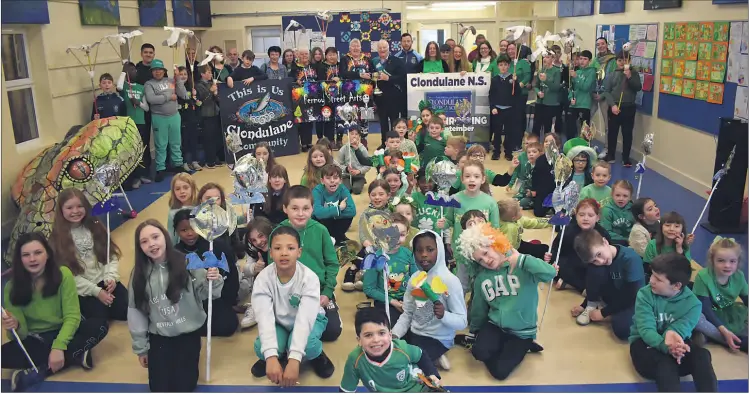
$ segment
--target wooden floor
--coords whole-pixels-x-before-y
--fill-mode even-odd
[[[592,324],[586,327],[578,326],[570,315],[570,309],[581,301],[581,296],[574,292],[553,290],[544,325],[537,338],[546,349],[540,354],[529,354],[516,371],[505,382],[498,382],[490,376],[482,364],[473,359],[469,351],[461,347],[455,347],[447,354],[453,369],[442,373],[444,384],[449,386],[542,385],[575,385],[642,382],[630,362],[629,345],[614,338],[607,324]],[[147,383],[147,371],[141,367],[131,349],[131,339],[125,322],[113,322],[108,337],[94,349],[95,369],[87,372],[79,368],[72,368],[50,379],[51,381],[117,383]],[[269,386],[269,380],[254,378],[248,370],[256,360],[252,345],[257,335],[257,327],[237,333],[231,338],[213,338],[211,385],[236,385]],[[301,385],[338,387],[346,358],[356,343],[353,322],[356,304],[366,299],[362,292],[346,293],[339,290],[336,294],[344,327],[342,336],[335,343],[325,343],[324,349],[336,366],[336,373],[328,380],[319,379],[311,370],[305,370],[300,377]],[[120,262],[121,277],[126,281],[133,266],[134,229],[142,221],[150,217],[166,223],[168,207],[166,194],[140,213],[137,218],[122,225],[113,232],[113,238],[124,254]],[[747,379],[749,368],[747,356],[742,353],[733,354],[721,347],[710,345],[714,368],[720,380]],[[208,182],[217,182],[232,191],[232,179],[227,167],[197,172],[194,176],[199,187]],[[298,184],[307,155],[300,154],[277,160],[287,168],[292,184]],[[548,243],[551,229],[525,231],[524,240],[538,239]],[[504,173],[509,166],[507,160],[491,161],[487,159],[487,167],[499,173]],[[354,197],[359,213],[369,202],[365,194]],[[494,187],[493,192],[496,199],[511,197],[503,188]],[[204,384],[205,347],[202,353],[200,384]],[[543,307],[547,289],[540,292],[539,317]],[[357,220],[354,221],[348,237],[356,238]],[[372,180],[375,174],[370,170],[366,179]],[[339,275],[339,286],[343,278],[342,269]],[[10,371],[3,371],[6,379]],[[379,140],[379,135],[369,140]]]

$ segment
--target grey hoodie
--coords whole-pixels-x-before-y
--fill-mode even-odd
[[[346,144],[342,145],[339,151],[337,162],[345,175],[348,175],[348,168],[349,162],[354,169],[361,171],[361,176],[364,176],[371,168],[371,166],[367,166],[359,162],[355,152],[347,142]],[[357,150],[365,157],[370,157],[366,147],[362,144],[360,144]]]
[[[183,81],[177,80],[175,84],[175,78],[165,78],[159,80],[151,79],[144,84],[144,89],[146,100],[149,105],[152,114],[164,116],[171,116],[178,113],[178,104],[176,100],[171,100],[172,94],[176,94],[179,98],[186,100],[189,98]]]
[[[135,306],[131,276],[128,300],[129,304],[127,321],[132,340],[132,346],[134,353],[140,356],[146,354],[150,348],[148,334],[153,334],[168,337],[173,337],[192,332],[200,328],[206,321],[207,314],[203,309],[203,300],[207,299],[209,290],[206,276],[207,272],[203,269],[187,271],[189,280],[187,286],[182,292],[180,300],[176,306],[168,299],[165,293],[169,283],[169,274],[165,263],[153,264],[148,274],[147,297],[150,301],[150,309],[147,316]],[[212,282],[213,290],[212,296],[214,300],[220,298],[223,285],[223,277]]]
[[[433,309],[434,304],[428,299],[421,307],[412,294],[413,286],[409,279],[403,302],[403,313],[392,330],[393,334],[401,338],[410,330],[417,335],[434,338],[440,341],[445,347],[449,348],[453,346],[456,332],[467,327],[467,311],[461,281],[448,268],[445,261],[445,254],[444,245],[440,235],[431,230],[421,230],[411,243],[415,259],[419,258],[416,253],[414,242],[419,235],[428,232],[433,234],[437,241],[437,260],[434,266],[427,273],[427,281],[431,284],[433,277],[440,277],[448,289],[447,294],[441,294],[440,299],[445,308],[445,313],[442,319],[438,319],[434,314]]]

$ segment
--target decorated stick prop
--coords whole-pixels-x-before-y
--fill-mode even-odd
[[[507,37],[509,40],[510,38],[517,43],[525,33],[532,33],[532,27],[519,25],[506,28],[505,30],[509,33]],[[516,45],[516,51],[515,58],[513,64],[513,80],[516,80],[517,76],[517,65],[519,57],[520,48]],[[514,95],[515,91],[514,86],[515,84],[513,82],[512,95]]]
[[[464,41],[465,41],[466,33],[470,31],[475,37],[476,33],[476,28],[473,26],[464,27],[463,23],[458,23],[459,28],[458,31],[458,35],[460,36],[459,41],[459,45],[463,45]]]
[[[332,14],[327,10],[316,13],[316,20],[319,29],[322,34],[323,40],[326,36],[329,23],[333,20]]]
[[[293,31],[294,43],[294,50],[298,49],[299,45],[298,46],[297,31],[301,31],[302,34],[306,33],[307,29],[301,24],[295,20],[293,19],[292,19],[285,29],[285,32]]]
[[[187,38],[196,36],[192,30],[175,27],[165,26],[164,30],[170,32],[170,36],[165,40],[163,41],[163,45],[172,48],[173,50],[174,68],[178,67],[177,58],[178,48],[182,47],[182,46],[187,44]]]
[[[96,89],[94,81],[95,77],[95,71],[96,61],[98,57],[98,49],[101,41],[98,41],[90,45],[71,46],[67,48],[66,53],[71,54],[88,73],[91,85],[95,113],[98,115],[98,110],[96,104]],[[86,58],[87,63],[83,63],[76,52],[82,52]],[[95,51],[93,63],[91,57],[91,53],[94,48],[96,48],[96,53]]]
[[[355,154],[353,149],[351,146],[350,134],[350,130],[352,126],[356,125],[356,108],[347,102],[343,105],[336,108],[337,113],[338,117],[343,121],[342,126],[345,127],[348,140],[349,144],[349,159],[347,165],[351,168],[353,161],[353,157]],[[352,176],[349,171],[350,183],[352,180]]]
[[[715,185],[713,186],[706,202],[690,234],[694,234],[694,233],[699,225],[713,196],[715,191],[723,178],[730,169],[733,160],[735,155],[736,147],[734,146],[724,166],[714,175],[713,180],[715,181]]]
[[[36,365],[30,356],[28,352],[17,333],[16,329],[11,329],[12,333],[14,336],[19,346],[20,346],[24,353],[27,359],[36,373],[40,373]],[[8,315],[4,308],[2,308],[2,317],[7,319]]]
[[[654,133],[646,134],[642,143],[642,148],[643,154],[642,161],[637,164],[635,168],[635,173],[638,179],[638,181],[635,199],[639,199],[642,182],[642,179],[646,170],[646,161],[647,157],[651,154],[654,141]]]
[[[225,233],[232,234],[236,228],[237,222],[236,215],[230,205],[226,202],[226,209],[221,207],[217,199],[213,198],[195,207],[191,212],[190,225],[197,234],[209,241],[209,251],[204,253],[202,261],[196,254],[188,255],[188,270],[195,269],[222,268],[225,272],[229,271],[225,256],[220,260],[213,254],[213,241]],[[208,308],[206,346],[207,350],[206,361],[206,381],[210,381],[211,344],[213,301],[213,285],[209,283],[208,292]]]
[[[561,30],[558,34],[562,39],[564,51],[568,56],[568,67],[573,69],[573,65],[571,63],[571,57],[575,43],[576,39],[578,38],[575,29],[568,29]],[[571,76],[568,72],[568,88],[572,89],[571,88]]]
[[[231,204],[244,205],[249,206],[247,214],[247,224],[252,220],[252,204],[260,204],[266,201],[263,193],[267,192],[267,175],[264,162],[254,157],[250,154],[246,154],[236,161],[232,173],[234,180],[234,191],[230,196]]]
[[[427,193],[426,204],[440,207],[440,216],[444,219],[444,207],[460,207],[460,202],[456,200],[448,194],[450,188],[457,180],[457,173],[458,169],[457,165],[448,160],[437,161],[440,159],[435,159],[428,164],[425,169],[425,173],[427,181],[433,181],[438,187],[438,191],[436,194],[431,191]],[[444,237],[444,228],[439,234]]]
[[[631,56],[630,52],[633,47],[637,43],[627,42],[621,47],[625,56],[626,62],[624,66],[624,71],[630,70],[630,66]],[[621,103],[623,96],[624,89],[627,82],[627,78],[625,77],[622,82],[622,88],[619,99],[618,103],[618,107],[621,106]]]
[[[362,263],[362,270],[374,268],[383,270],[383,274],[385,305],[389,306],[389,299],[388,266],[389,256],[386,254],[398,247],[400,239],[400,232],[398,228],[391,220],[389,212],[378,210],[373,211],[366,211],[362,213],[362,220],[365,226],[364,230],[368,238],[374,242],[375,252],[367,255]],[[385,307],[386,313],[389,322],[390,320],[389,307]]]

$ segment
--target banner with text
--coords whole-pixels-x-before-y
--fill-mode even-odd
[[[236,83],[234,88],[230,88],[224,84],[220,84],[219,91],[222,128],[224,137],[229,133],[238,133],[242,141],[242,150],[236,154],[238,158],[245,154],[254,152],[255,145],[260,142],[267,142],[276,157],[296,154],[300,151],[297,127],[293,121],[290,96],[291,80],[270,80],[255,82],[248,86]],[[232,155],[228,152],[227,159],[233,159]]]
[[[373,87],[372,82],[356,80],[341,80],[339,81],[325,81],[305,82],[302,86],[297,85],[292,88],[292,102],[294,122],[299,123],[327,121],[341,121],[336,108],[347,103],[357,108],[358,121],[372,119],[374,112],[374,104]]]
[[[465,136],[469,143],[479,143],[487,147],[490,140],[490,106],[488,97],[491,77],[489,73],[467,73],[463,76],[458,73],[444,73],[440,74],[407,74],[407,102],[408,118],[415,119],[420,118],[419,102],[423,100],[430,102],[433,110],[442,109],[447,117],[445,130],[450,132],[455,136]]]

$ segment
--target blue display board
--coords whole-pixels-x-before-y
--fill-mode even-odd
[[[2,24],[49,24],[50,21],[47,1],[12,0],[2,0]]]
[[[610,32],[611,27],[614,26],[614,33],[613,40],[609,36],[609,43],[614,42],[615,46],[614,52],[620,51],[625,43],[629,41],[630,25],[597,25],[596,32],[601,31],[601,34],[597,34],[594,40],[603,35],[603,32]],[[642,104],[637,106],[638,111],[649,115],[653,115],[653,108],[655,91],[659,88],[655,79],[655,70],[658,65],[656,61],[658,50],[657,46],[655,49],[655,55],[652,60],[653,68],[651,73],[654,79],[652,89],[649,91],[643,91]],[[658,25],[650,23],[651,24],[637,24],[640,25]]]
[[[558,17],[588,16],[593,15],[594,0],[558,0]]]
[[[599,5],[599,14],[608,14],[621,13],[625,12],[626,0],[600,0]]]
[[[384,39],[390,42],[391,52],[395,53],[400,50],[401,30],[401,13],[361,12],[363,13],[339,13],[333,14],[333,20],[327,25],[326,37],[335,38],[335,46],[341,55],[349,52],[349,41],[355,38],[360,40],[362,44],[362,52],[366,54],[372,54],[371,43]],[[309,15],[305,16],[282,16],[282,28],[285,29],[293,18],[307,29],[317,33],[321,31],[315,16]]]

